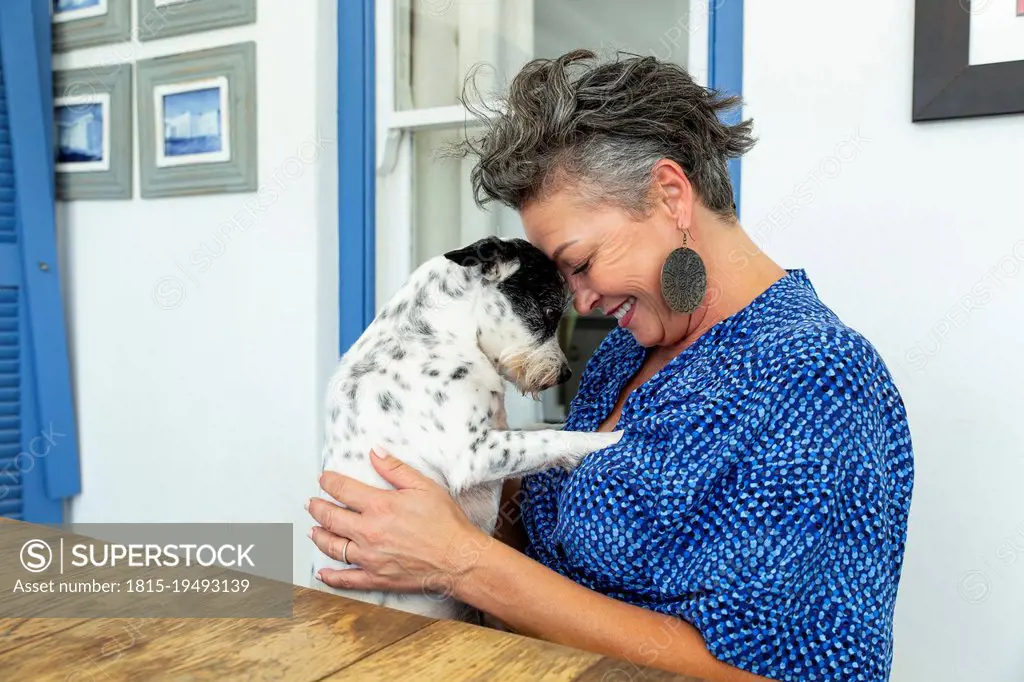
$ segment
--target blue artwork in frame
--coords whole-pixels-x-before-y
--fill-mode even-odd
[[[102,104],[97,102],[76,106],[65,105],[57,108],[56,112],[58,131],[58,163],[98,162],[103,160],[103,126],[104,114]]]
[[[220,88],[205,88],[173,94],[164,95],[164,120],[165,124],[164,153],[166,157],[219,152],[223,147],[223,138],[221,122]]]
[[[89,172],[110,170],[110,96],[106,93],[96,93],[85,96],[56,97],[54,111],[56,127],[56,169],[61,172]]]
[[[216,77],[199,81],[158,86],[154,88],[154,103],[158,135],[156,155],[156,166],[161,167],[230,161],[231,156],[230,146],[228,82],[226,77]]]

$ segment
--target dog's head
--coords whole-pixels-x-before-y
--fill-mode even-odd
[[[483,294],[481,319],[477,320],[479,344],[484,353],[496,363],[498,371],[525,393],[533,394],[566,381],[572,375],[558,342],[557,329],[569,299],[566,283],[554,264],[537,248],[522,239],[502,240],[490,237],[445,254],[446,258],[468,270],[468,274],[481,282]]]

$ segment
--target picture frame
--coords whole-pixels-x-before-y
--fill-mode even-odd
[[[136,64],[137,95],[136,100],[139,133],[140,193],[144,199],[201,194],[256,191],[257,187],[256,49],[255,42],[245,42],[216,48],[141,61]]]
[[[133,194],[133,165],[132,81],[130,64],[69,70],[57,70],[53,72],[56,190],[57,200],[104,200],[131,199]]]
[[[1024,60],[970,65],[971,0],[916,0],[913,82],[912,122],[917,122],[1024,113]]]
[[[149,41],[196,32],[254,23],[256,19],[256,0],[138,0],[137,10],[138,22],[138,36],[141,41]]]
[[[53,52],[62,52],[100,45],[121,42],[129,40],[131,29],[131,0],[52,0],[50,4],[51,10]]]

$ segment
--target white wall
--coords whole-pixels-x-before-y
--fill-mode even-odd
[[[302,505],[316,490],[322,422],[322,395],[338,348],[336,157],[336,26],[334,2],[260,1],[257,24],[146,43],[100,47],[55,57],[55,68],[73,68],[159,56],[249,40],[257,42],[257,80],[259,192],[145,200],[139,199],[137,167],[135,197],[132,201],[72,202],[58,207],[83,471],[83,492],[71,505],[74,522],[293,522],[296,579],[305,582],[311,546],[304,534],[312,524]]]
[[[770,254],[787,267],[805,267],[823,300],[876,345],[890,367],[907,403],[915,453],[916,477],[905,566],[896,606],[894,682],[974,680],[1017,682],[1024,678],[1024,511],[1024,450],[1019,430],[1024,407],[1024,149],[1024,116],[911,124],[913,2],[858,4],[792,0],[782,3],[746,2],[745,99],[761,140],[743,164],[742,221]]]

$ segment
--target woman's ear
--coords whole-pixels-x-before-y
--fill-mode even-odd
[[[656,207],[665,212],[674,224],[684,227],[689,227],[692,223],[694,192],[693,186],[685,172],[677,163],[669,159],[660,159],[652,170],[652,179],[656,192],[655,203],[661,205]]]

